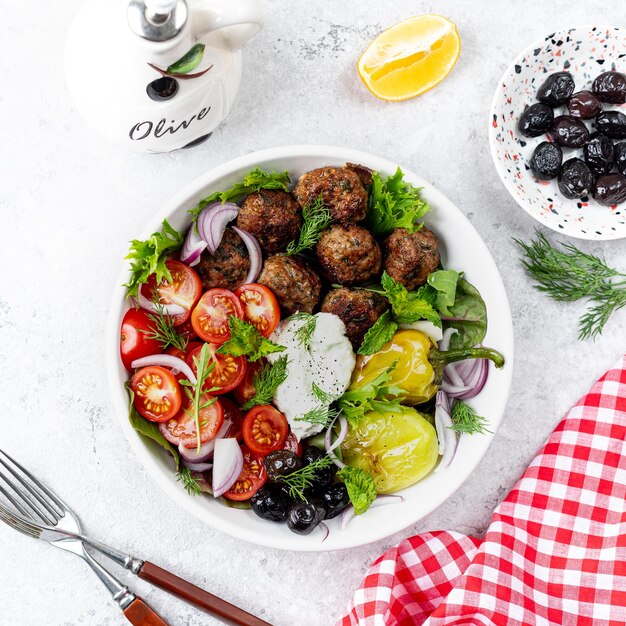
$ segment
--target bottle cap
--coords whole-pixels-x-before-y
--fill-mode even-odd
[[[173,38],[181,31],[187,21],[188,9],[184,0],[129,0],[127,14],[129,26],[134,33],[143,38],[152,41],[165,41]]]

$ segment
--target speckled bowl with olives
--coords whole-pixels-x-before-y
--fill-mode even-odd
[[[615,239],[626,237],[626,57],[620,58],[626,46],[626,30],[612,27],[582,27],[551,34],[532,45],[518,56],[504,74],[494,96],[490,120],[490,141],[493,160],[501,179],[518,204],[535,219],[558,232],[582,239]]]

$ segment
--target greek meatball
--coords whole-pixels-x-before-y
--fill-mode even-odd
[[[347,285],[354,285],[366,282],[378,274],[381,268],[381,249],[369,231],[360,226],[349,224],[335,224],[321,234],[316,249],[317,255],[326,275],[331,282]]]
[[[257,282],[266,286],[272,290],[286,315],[290,315],[299,311],[311,313],[319,301],[321,288],[321,281],[319,277],[303,260],[282,254],[277,254],[266,259]]]
[[[199,263],[194,268],[200,277],[204,289],[220,287],[232,290],[243,284],[250,267],[250,262],[246,246],[237,233],[228,227],[224,233],[221,243],[213,255],[206,250],[202,252]]]
[[[440,263],[440,256],[438,246],[438,240],[434,233],[423,226],[419,231],[412,233],[403,228],[394,229],[390,235],[384,240],[383,246],[385,255],[384,266],[387,273],[397,281],[401,283],[409,290],[413,290],[426,283],[428,275],[436,270]]]
[[[264,252],[268,254],[284,251],[289,243],[298,237],[299,231],[302,224],[301,208],[291,194],[282,190],[262,190],[247,196],[243,202],[237,218],[237,225],[255,236]]]
[[[346,327],[346,335],[351,342],[355,352],[359,349],[366,333],[387,308],[387,301],[378,294],[364,290],[356,290],[342,287],[330,291],[325,298],[321,307],[321,311],[335,314],[343,321]]]
[[[298,181],[294,190],[294,194],[301,207],[312,203],[321,195],[324,202],[329,209],[333,220],[338,222],[355,223],[364,219],[367,211],[368,194],[357,173],[345,167],[323,167],[304,173]]]

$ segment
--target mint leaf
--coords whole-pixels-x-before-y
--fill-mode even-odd
[[[228,322],[231,334],[230,338],[220,346],[218,351],[223,354],[229,354],[236,357],[241,356],[247,356],[248,360],[252,362],[270,354],[284,351],[286,348],[277,344],[262,336],[255,326],[243,320],[231,315]]]
[[[442,326],[440,317],[434,307],[438,292],[429,285],[425,285],[410,293],[401,283],[396,281],[384,271],[380,282],[391,305],[395,321],[400,324],[408,324],[423,319],[429,320],[438,327]]]
[[[391,340],[396,331],[398,326],[391,318],[391,314],[388,309],[377,319],[373,326],[369,328],[365,335],[362,343],[358,350],[358,354],[363,355],[373,354],[379,351],[387,342]]]
[[[337,473],[338,477],[344,482],[351,502],[357,515],[365,513],[377,497],[376,485],[373,476],[369,473],[362,469],[349,466],[346,466]]]

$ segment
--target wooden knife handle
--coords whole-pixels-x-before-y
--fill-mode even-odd
[[[153,609],[144,602],[141,598],[137,597],[123,612],[128,621],[135,626],[169,626]]]
[[[190,603],[241,626],[272,626],[268,622],[264,621],[210,593],[150,562],[146,561],[138,573],[139,577]]]

